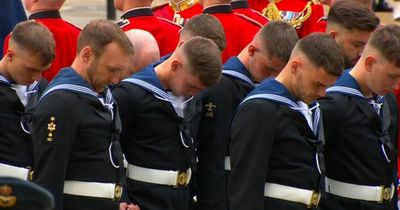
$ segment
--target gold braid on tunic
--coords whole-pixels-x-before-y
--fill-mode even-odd
[[[300,13],[295,18],[291,20],[287,20],[288,23],[292,25],[295,29],[299,29],[306,20],[311,16],[312,10],[312,6],[313,1],[308,1],[306,5]],[[263,8],[262,14],[270,21],[277,20],[281,20],[286,21],[281,16],[281,12],[275,4],[283,0],[270,0],[270,2],[267,7]]]

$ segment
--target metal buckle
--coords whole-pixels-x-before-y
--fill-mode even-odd
[[[27,165],[28,172],[27,181],[32,181],[33,180],[33,176],[34,170],[33,172],[32,167],[28,166]]]
[[[123,189],[122,186],[118,185],[115,186],[114,196],[114,200],[119,200],[121,198]]]
[[[318,206],[321,196],[321,194],[317,192],[313,191],[312,190],[312,194],[311,199],[309,203],[309,205],[307,205],[307,208],[313,208]]]
[[[186,172],[178,172],[177,176],[176,185],[175,183],[174,187],[182,186],[186,186],[187,185],[188,175]]]
[[[378,203],[382,203],[384,201],[390,201],[391,199],[391,195],[392,193],[391,188],[383,186],[381,186],[382,192],[381,191],[380,201],[379,199]]]

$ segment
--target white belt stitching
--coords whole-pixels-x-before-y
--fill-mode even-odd
[[[150,183],[163,185],[174,186],[178,186],[180,181],[178,175],[179,177],[180,172],[179,171],[167,170],[161,170],[141,167],[130,164],[128,164],[127,177],[134,180]],[[185,177],[185,185],[186,185],[190,182],[191,174],[191,169],[188,169],[186,172],[187,177]]]
[[[390,187],[390,189],[384,186],[372,186],[360,185],[349,183],[339,181],[326,177],[325,180],[326,185],[325,187],[327,192],[334,195],[347,198],[360,200],[380,202],[384,200],[392,200],[394,193],[394,187],[393,183]]]
[[[25,180],[28,180],[30,170],[27,168],[19,167],[6,164],[0,163],[0,176],[5,176],[17,178]]]
[[[284,200],[301,203],[305,204],[308,207],[314,207],[318,205],[320,198],[320,194],[315,192],[312,190],[303,189],[279,184],[271,183],[266,182],[265,185],[264,192],[264,196],[267,197]]]
[[[113,183],[102,183],[96,182],[74,181],[65,181],[64,184],[64,188],[63,190],[64,194],[67,194],[79,196],[93,197],[100,198],[114,199],[117,198],[117,199],[121,196],[122,188],[118,189],[119,186]]]

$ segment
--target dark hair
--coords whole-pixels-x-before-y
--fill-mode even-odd
[[[55,42],[53,38],[53,34],[43,25],[35,21],[23,21],[25,22],[18,23],[15,27],[11,33],[10,41],[14,43],[21,49],[26,51],[30,54],[34,56],[38,56],[41,61],[43,66],[50,64],[55,58]]]
[[[200,14],[194,16],[185,24],[180,33],[181,39],[187,39],[191,37],[198,36],[210,39],[216,44],[221,51],[225,50],[226,45],[226,41],[225,32],[219,20],[215,17],[211,15],[205,14]]]
[[[388,24],[376,30],[371,36],[367,44],[378,50],[388,61],[393,62],[394,62],[395,66],[400,67],[400,26],[393,24]]]
[[[295,29],[289,24],[283,21],[270,21],[267,25],[263,26],[259,32],[257,33],[256,38],[260,40],[264,49],[268,52],[270,56],[274,56],[280,59],[284,62],[287,63],[290,57],[292,50],[299,38]]]
[[[358,30],[372,32],[377,28],[380,23],[379,19],[370,9],[359,3],[351,0],[342,0],[335,2],[332,6],[329,11],[327,20],[328,24],[337,24],[344,27],[349,30],[357,29]]]
[[[221,52],[217,46],[212,40],[197,36],[184,42],[182,46],[184,55],[187,59],[190,66],[191,71],[192,75],[198,78],[201,83],[205,86],[210,86],[216,84],[219,80],[221,76],[222,70]]]
[[[344,69],[344,61],[343,57],[342,52],[338,45],[329,35],[322,33],[313,33],[301,39],[296,45],[300,51],[304,53],[309,60],[317,67],[321,67],[325,69],[325,71],[333,75],[337,76],[341,75],[341,74]]]
[[[107,20],[94,20],[85,26],[80,33],[78,39],[77,54],[86,46],[90,46],[94,53],[97,58],[103,53],[105,47],[113,42],[117,43],[126,54],[131,55],[134,53],[134,49],[130,41],[125,34],[122,29],[119,28],[116,24],[111,21]]]

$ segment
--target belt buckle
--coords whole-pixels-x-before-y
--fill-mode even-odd
[[[186,186],[187,185],[188,175],[186,172],[180,172],[178,171],[177,175],[177,179],[175,184],[174,187],[182,186]]]
[[[382,191],[381,193],[380,200],[379,199],[378,203],[382,203],[383,201],[387,201],[391,200],[391,195],[392,193],[391,188],[387,187],[386,187],[382,185],[381,187]]]
[[[29,166],[25,167],[29,170],[28,171],[27,181],[32,181],[33,179],[33,175],[34,171],[33,171],[32,167]]]
[[[307,208],[313,208],[318,206],[321,196],[321,194],[317,192],[313,191],[312,190],[312,194],[311,199],[309,203],[309,205],[307,205]]]
[[[119,200],[121,198],[123,189],[121,185],[117,185],[115,186],[114,195],[114,199],[112,200]]]

